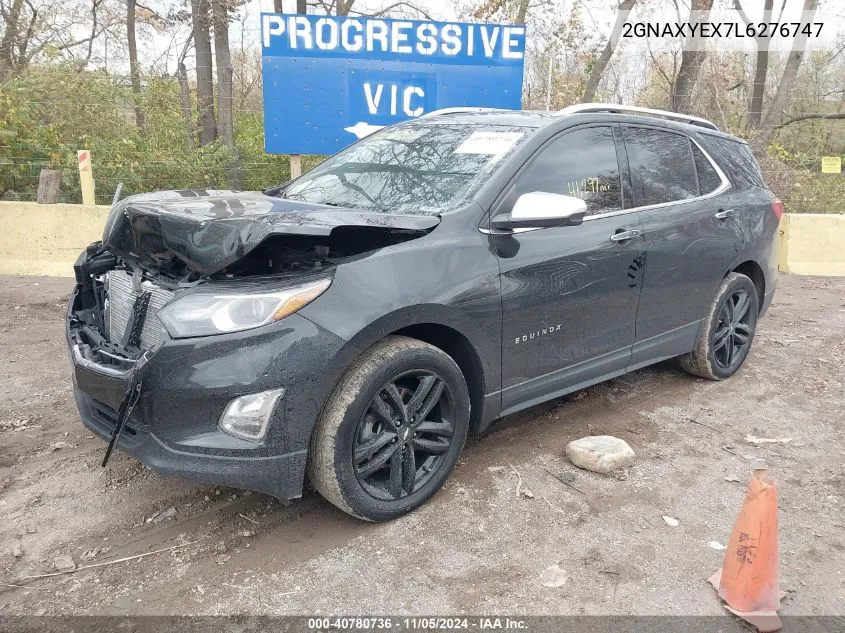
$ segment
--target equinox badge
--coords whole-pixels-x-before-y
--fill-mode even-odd
[[[550,334],[560,332],[562,324],[560,323],[547,328],[543,328],[530,333],[515,337],[515,344],[525,343],[536,338]]]

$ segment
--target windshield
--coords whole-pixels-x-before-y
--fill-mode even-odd
[[[280,195],[286,198],[313,203],[365,209],[388,213],[405,214],[411,213],[438,214],[452,210],[476,191],[499,162],[528,135],[529,128],[472,124],[408,124],[382,130],[333,156],[286,187]]]

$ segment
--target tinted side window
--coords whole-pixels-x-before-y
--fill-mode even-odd
[[[587,215],[616,211],[622,209],[620,178],[612,127],[607,126],[579,129],[563,134],[544,147],[518,178],[513,192],[517,195],[539,191],[580,197],[587,203]]]
[[[702,134],[705,147],[720,164],[727,177],[735,188],[742,190],[752,187],[767,188],[761,171],[750,149],[746,143],[725,138]]]
[[[709,160],[698,147],[694,142],[691,146],[698,177],[700,194],[705,195],[715,191],[722,183],[721,179]]]
[[[699,189],[689,139],[682,135],[655,129],[624,126],[624,138],[632,173],[635,192],[638,196],[637,206],[643,206],[677,201],[697,197]]]

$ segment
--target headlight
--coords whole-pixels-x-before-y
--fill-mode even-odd
[[[180,338],[218,334],[255,328],[283,318],[294,313],[321,295],[331,284],[330,278],[297,286],[274,292],[258,293],[222,293],[196,292],[175,300],[158,312],[158,317],[173,338]]]

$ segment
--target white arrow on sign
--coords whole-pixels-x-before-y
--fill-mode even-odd
[[[359,139],[366,137],[383,128],[385,126],[373,125],[360,121],[352,126],[344,128],[344,130],[354,135]]]

